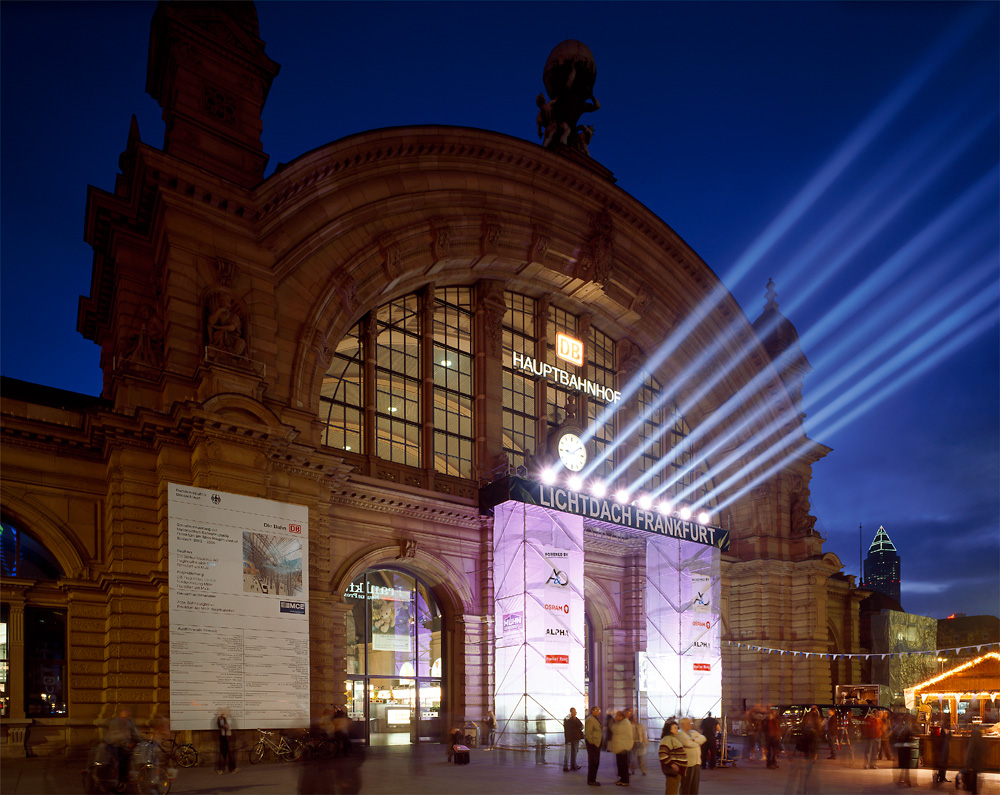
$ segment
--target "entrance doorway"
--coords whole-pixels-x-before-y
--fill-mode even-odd
[[[364,726],[364,738],[369,745],[394,745],[441,740],[442,672],[442,623],[439,605],[428,587],[412,575],[393,569],[372,569],[354,579],[344,596],[353,609],[347,614],[348,711],[352,720]]]

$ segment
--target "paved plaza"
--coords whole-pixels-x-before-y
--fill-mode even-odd
[[[491,751],[473,748],[470,765],[459,766],[445,762],[444,746],[426,745],[369,749],[360,768],[361,793],[429,795],[556,795],[601,791],[586,786],[585,770],[563,773],[560,754],[550,748],[544,765],[536,764],[534,752]],[[874,771],[860,769],[840,760],[821,760],[817,762],[806,790],[800,789],[800,764],[784,762],[778,770],[767,770],[762,762],[739,763],[735,766],[702,772],[700,792],[706,795],[807,792],[828,795],[873,795],[898,792],[890,766]],[[300,792],[300,779],[304,774],[322,785],[310,792],[340,793],[337,765],[312,770],[297,763],[264,763],[253,766],[247,765],[243,754],[240,769],[232,774],[217,775],[210,763],[181,771],[170,793],[194,793],[228,795],[239,793],[279,794]],[[43,758],[3,760],[0,790],[6,795],[80,793],[82,760]],[[664,781],[652,746],[647,761],[648,776],[637,775],[631,780],[630,793],[664,793]],[[598,780],[617,793],[614,757],[607,753],[602,754]],[[914,789],[931,790],[931,770],[918,769],[911,772]],[[982,774],[980,792],[1000,795],[1000,775]],[[939,792],[955,792],[953,782],[942,786]]]

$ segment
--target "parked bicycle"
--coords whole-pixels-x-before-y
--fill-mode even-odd
[[[281,761],[290,761],[302,755],[303,747],[299,742],[294,745],[283,735],[274,732],[261,729],[257,729],[259,737],[257,743],[249,750],[249,759],[252,764],[257,764],[262,760],[268,749]]]
[[[299,735],[293,736],[290,740],[295,751],[294,758],[301,756],[324,759],[329,758],[334,755],[336,749],[332,739],[323,731],[319,729],[306,730],[302,731]]]
[[[130,756],[128,781],[130,786],[141,795],[166,795],[177,775],[176,769],[162,765],[159,746],[155,741],[148,740],[137,743]],[[99,742],[93,748],[86,768],[82,771],[83,781],[83,790],[87,793],[116,793],[125,792],[128,788],[119,783],[119,765],[117,751],[103,742]]]
[[[159,742],[159,746],[166,759],[171,765],[175,765],[186,768],[190,768],[199,765],[199,753],[195,746],[189,743],[178,742],[176,733]]]

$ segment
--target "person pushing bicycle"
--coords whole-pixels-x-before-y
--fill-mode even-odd
[[[131,754],[133,749],[142,739],[132,719],[131,710],[124,708],[119,711],[118,716],[109,721],[105,734],[104,741],[113,751],[118,763],[118,789],[121,793],[127,788]]]

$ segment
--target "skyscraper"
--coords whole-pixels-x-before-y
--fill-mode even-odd
[[[864,587],[890,596],[900,602],[900,558],[893,543],[882,526],[880,526],[869,548],[868,554],[864,562]]]

